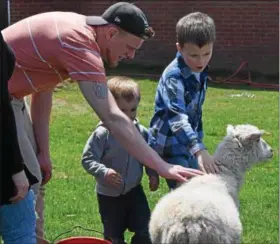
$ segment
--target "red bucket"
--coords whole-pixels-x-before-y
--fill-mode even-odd
[[[103,235],[103,233],[95,230],[93,229],[88,229],[83,227],[79,225],[76,226],[75,226],[70,230],[69,230],[60,234],[54,239],[52,243],[59,244],[112,244],[111,242],[106,240],[90,236],[82,236],[70,237],[56,241],[54,240],[56,240],[61,236],[71,232],[75,229],[78,228],[80,228],[87,231],[92,231],[97,233]]]
[[[79,237],[72,237],[60,240],[55,243],[57,244],[112,244],[112,243],[106,240],[93,237],[81,236]]]

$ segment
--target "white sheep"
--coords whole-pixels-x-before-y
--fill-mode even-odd
[[[235,126],[229,125],[227,128],[227,134],[224,139],[218,146],[214,157],[221,172],[217,175],[209,174],[202,176],[195,177],[188,182],[183,184],[163,197],[157,204],[152,213],[149,228],[152,243],[157,244],[234,244],[241,243],[242,225],[240,221],[238,209],[239,207],[238,195],[245,175],[245,171],[258,162],[267,160],[273,156],[273,152],[271,148],[261,137],[264,132],[251,125],[239,125]]]

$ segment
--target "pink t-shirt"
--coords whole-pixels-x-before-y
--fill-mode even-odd
[[[48,12],[26,18],[10,26],[2,31],[4,39],[12,49],[16,57],[16,67],[12,77],[9,81],[9,90],[12,95],[18,98],[37,92],[52,89],[60,82],[69,77],[77,81],[89,81],[106,82],[106,78],[105,71],[102,59],[100,55],[100,49],[96,41],[96,33],[94,27],[87,25],[85,21],[85,16],[70,12]]]

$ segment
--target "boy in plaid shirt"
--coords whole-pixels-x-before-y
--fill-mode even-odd
[[[176,26],[177,40],[176,46],[178,51],[176,57],[165,69],[161,77],[157,88],[155,100],[155,112],[150,124],[150,132],[152,136],[149,139],[149,143],[156,152],[169,163],[182,166],[201,170],[208,173],[214,173],[218,171],[214,163],[213,158],[207,151],[203,141],[202,105],[203,105],[207,88],[208,64],[212,55],[213,46],[215,39],[215,25],[213,19],[204,13],[196,12],[187,15],[180,19]],[[166,180],[170,190],[174,189],[178,183],[173,180]]]

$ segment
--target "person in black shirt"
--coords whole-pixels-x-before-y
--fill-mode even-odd
[[[10,96],[8,90],[8,81],[13,72],[15,61],[14,55],[3,39],[2,34],[1,33],[0,42],[0,50],[1,60],[0,64],[1,92],[0,120],[1,128],[1,145],[0,178],[0,234],[5,243],[36,243],[36,237],[35,230],[36,220],[34,202],[34,194],[30,187],[32,185],[38,182],[38,181],[27,169],[23,162],[18,142],[15,120],[12,107],[10,101]]]

